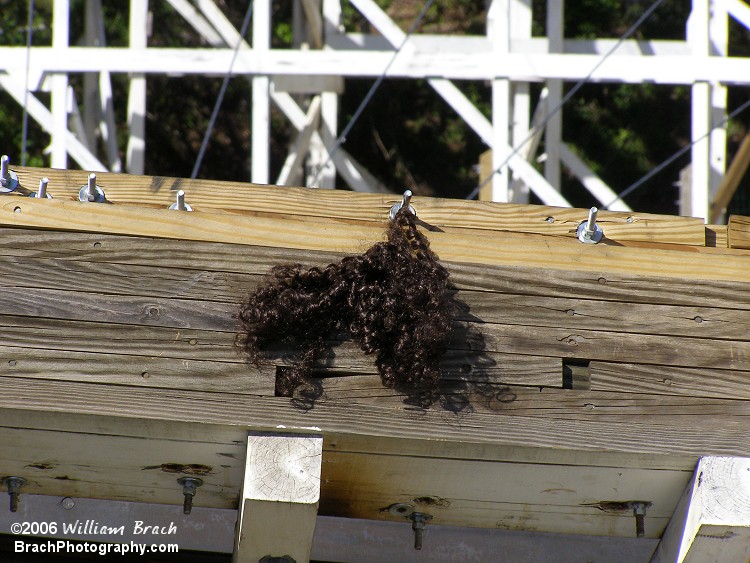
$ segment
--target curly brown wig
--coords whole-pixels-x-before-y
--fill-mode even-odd
[[[372,354],[384,385],[406,395],[409,403],[426,407],[438,400],[441,375],[439,362],[451,338],[452,302],[448,295],[448,272],[438,261],[425,236],[418,231],[414,214],[404,206],[389,224],[386,242],[376,243],[362,255],[347,257],[324,268],[305,268],[299,264],[278,266],[271,269],[269,282],[256,289],[242,306],[239,315],[241,330],[236,341],[251,363],[260,363],[270,345],[281,342],[299,351],[294,366],[283,371],[283,380],[277,382],[277,395],[313,399],[321,394],[311,377],[314,364],[325,353],[327,337],[342,331],[347,332],[365,354]]]

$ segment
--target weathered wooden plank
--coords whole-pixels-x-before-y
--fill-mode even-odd
[[[203,356],[201,348],[175,348],[168,339],[158,340],[153,344],[132,350],[127,343],[112,342],[107,350],[94,353],[87,352],[85,344],[79,347],[85,350],[76,351],[42,348],[32,340],[27,347],[0,345],[0,365],[5,366],[5,375],[38,379],[53,379],[179,389],[191,389],[208,391],[274,395],[275,365],[290,365],[290,359],[274,359],[273,364],[257,366],[245,364],[231,348],[219,362],[212,353],[206,354],[211,360],[193,358]],[[448,350],[441,366],[446,381],[472,381],[478,383],[562,387],[561,359],[507,354],[467,354],[461,351]],[[328,379],[360,379],[347,374],[368,374],[379,380],[373,358],[365,355],[352,344],[348,343],[334,348],[334,356],[323,359],[316,369],[317,374]],[[387,395],[393,395],[393,391],[385,389],[379,384],[380,390]],[[49,342],[43,346],[55,346]]]
[[[303,221],[298,218],[241,217],[211,213],[175,213],[165,210],[154,210],[112,205],[95,205],[67,201],[24,199],[10,196],[0,208],[0,224],[7,226],[89,231],[244,244],[248,245],[359,253],[383,236],[382,227],[349,223],[345,220]],[[691,252],[689,261],[682,253],[652,248],[631,248],[622,246],[586,245],[572,240],[514,233],[496,233],[489,231],[484,234],[430,232],[432,248],[446,261],[470,261],[477,264],[530,266],[583,271],[611,271],[624,273],[693,279],[744,281],[750,265],[750,254],[701,248],[701,252]]]
[[[641,363],[750,371],[750,341],[715,340],[701,338],[620,333],[594,330],[502,325],[487,323],[479,327],[483,340],[484,349],[534,355],[542,354],[558,357],[585,360],[602,360],[614,362]]]
[[[593,361],[589,364],[591,390],[614,391],[633,393],[654,393],[662,395],[677,395],[681,396],[750,399],[750,371],[724,370],[705,368],[678,367],[637,363],[616,363]]]
[[[750,445],[746,422],[704,417],[695,425],[655,425],[635,419],[627,424],[596,421],[569,420],[512,415],[501,412],[490,414],[475,413],[456,417],[438,409],[417,412],[367,405],[342,405],[322,404],[308,411],[297,410],[287,399],[214,393],[39,380],[31,387],[25,378],[1,377],[0,382],[0,417],[13,410],[43,413],[48,417],[86,414],[135,420],[194,422],[206,425],[238,426],[273,431],[279,424],[291,430],[315,427],[326,435],[348,437],[347,451],[372,451],[376,444],[388,443],[391,450],[407,447],[413,440],[426,446],[422,455],[435,456],[445,447],[461,442],[460,450],[472,445],[493,448],[539,463],[556,459],[598,460],[597,466],[616,460],[616,467],[650,462],[665,468],[690,470],[700,454],[748,456]]]
[[[0,305],[6,314],[29,315],[51,318],[85,319],[96,321],[232,331],[236,328],[234,318],[243,297],[266,278],[259,275],[213,272],[181,268],[159,267],[158,255],[153,261],[153,266],[89,263],[81,261],[19,257],[0,257],[0,282],[5,287],[22,289],[0,297]],[[457,295],[469,310],[460,314],[459,319],[479,319],[493,323],[574,328],[593,328],[618,332],[740,339],[750,338],[750,318],[745,311],[712,308],[612,302],[587,299],[517,295],[464,290]],[[534,291],[531,283],[516,289],[523,291]],[[134,299],[129,296],[148,297],[144,299]],[[81,292],[79,287],[92,290]]]
[[[750,249],[750,217],[735,215],[731,215],[728,224],[728,245],[730,248],[743,249]]]
[[[739,340],[750,340],[750,310],[737,310],[720,308],[665,305],[602,301],[595,299],[585,299],[505,294],[470,291],[460,291],[457,296],[470,308],[470,312],[458,318],[478,318],[485,322],[509,325],[541,326],[562,328],[660,335],[667,335]]]
[[[558,419],[591,420],[628,423],[636,417],[649,423],[662,425],[699,424],[702,418],[708,416],[720,417],[724,420],[744,421],[750,417],[750,401],[724,398],[689,397],[654,394],[545,388],[535,389],[529,387],[493,385],[484,395],[474,392],[467,393],[474,411],[486,413],[499,412],[509,415]],[[377,380],[374,376],[352,378],[338,378],[325,380],[325,401],[339,401],[359,404],[397,407],[403,398],[389,390],[379,389]]]
[[[114,324],[40,319],[36,317],[12,316],[0,316],[3,338],[3,345],[24,348],[101,353],[115,353],[123,355],[144,356],[158,355],[159,357],[224,362],[236,362],[239,356],[234,351],[234,334],[228,332],[206,331],[132,325],[125,327]],[[158,350],[157,354],[152,354],[152,350]]]
[[[229,182],[97,173],[97,181],[111,202],[167,207],[174,201],[176,190],[184,190],[188,201],[195,210],[276,213],[288,215],[352,219],[364,221],[380,221],[387,216],[390,207],[400,199],[399,195],[361,193],[332,190],[324,191],[308,189]],[[434,226],[535,233],[575,238],[576,227],[588,216],[586,210],[553,207],[417,197],[412,202],[422,220]],[[602,210],[597,218],[608,239],[617,241],[636,240],[701,246],[705,244],[704,226],[700,219],[632,212],[627,213]],[[50,180],[49,191],[57,198],[77,199],[80,187],[86,184],[88,172],[78,171],[17,167],[21,186],[34,192],[45,174]]]
[[[26,348],[1,345],[0,350],[0,366],[3,366],[2,375],[35,379],[46,379],[191,390],[199,390],[212,392],[239,393],[274,396],[275,373],[273,368],[260,369],[242,362],[238,358],[236,363],[141,355],[122,355],[115,348],[107,353],[95,353]]]
[[[629,274],[605,270],[582,272],[518,266],[482,266],[464,263],[445,263],[451,274],[451,280],[461,289],[472,289],[504,293],[518,293],[554,297],[569,297],[640,303],[648,303],[746,309],[750,304],[750,283],[738,281],[730,282],[719,280],[682,280],[678,278]]]
[[[74,291],[28,288],[21,292],[0,293],[0,307],[5,314],[42,318],[91,321],[111,324],[157,326],[184,329],[193,329],[231,332],[236,330],[238,305],[197,300],[158,298],[144,298],[136,296],[91,293],[79,290]]]
[[[119,265],[138,266],[134,271],[149,281],[152,277],[183,275],[169,271],[163,274],[154,271],[169,268],[184,270],[187,264],[200,264],[199,269],[186,277],[186,285],[199,291],[206,291],[206,299],[222,300],[236,291],[240,294],[252,274],[263,275],[274,265],[288,263],[323,266],[341,259],[344,254],[328,252],[188,241],[181,241],[89,233],[50,232],[37,230],[0,228],[0,237],[6,262],[0,273],[18,258],[44,258],[64,263],[48,262],[51,271],[62,276],[85,275],[96,268],[85,263],[113,265],[114,279],[125,288],[138,285],[140,280],[123,281],[126,270]],[[595,299],[641,303],[656,303],[702,307],[716,307],[729,309],[750,307],[750,283],[715,280],[684,280],[672,277],[648,276],[611,272],[605,269],[589,272],[526,266],[478,265],[443,261],[451,273],[451,280],[458,288],[514,294]],[[213,296],[210,287],[230,290],[221,297]],[[112,287],[98,277],[91,283],[105,283],[104,287]],[[10,274],[10,281],[19,279],[17,275]],[[84,262],[79,267],[68,262]],[[192,296],[188,288],[186,297]],[[140,284],[146,290],[148,284]]]

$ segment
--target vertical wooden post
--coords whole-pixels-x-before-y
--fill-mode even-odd
[[[709,214],[710,147],[709,132],[711,124],[711,86],[706,82],[693,83],[692,90],[691,139],[693,143],[691,150],[692,176],[690,216],[707,218]],[[709,0],[693,0],[687,36],[694,55],[699,56],[706,56],[710,53],[709,32]]]
[[[270,152],[270,76],[254,76],[252,80],[252,162],[251,182],[266,184],[269,182]],[[253,49],[260,58],[270,47],[270,33],[271,21],[270,2],[266,0],[253,3]]]
[[[337,138],[339,95],[338,91],[322,92],[320,136],[326,149],[321,153],[325,156],[331,151]],[[340,33],[339,28],[342,12],[340,0],[323,0],[322,10],[323,16],[323,39],[325,45],[333,35]],[[323,188],[336,188],[336,167],[332,161],[327,169],[320,172],[319,185]],[[343,80],[342,78],[340,91],[343,91]]]
[[[129,133],[126,158],[127,173],[140,175],[144,174],[145,166],[145,134],[146,112],[146,81],[145,74],[133,74],[130,78],[130,83],[128,99],[127,114]],[[148,0],[131,0],[130,4],[129,41],[131,48],[145,48],[147,44],[147,34]]]
[[[512,118],[511,131],[512,147],[517,148],[526,140],[530,132],[531,103],[530,98],[530,86],[528,82],[513,82],[512,87]],[[513,0],[510,7],[511,32],[513,37],[530,39],[532,28],[532,13],[531,0]],[[512,182],[509,195],[512,202],[519,203],[529,203],[529,185],[517,179]],[[523,149],[518,152],[523,154]]]
[[[545,178],[558,192],[561,188],[560,183],[561,168],[560,157],[560,149],[562,141],[562,111],[550,116],[545,128]],[[549,53],[562,53],[564,37],[564,0],[547,0],[547,30]],[[547,102],[549,113],[561,103],[563,87],[562,80],[550,78],[547,82],[548,94]]]
[[[290,556],[297,563],[309,562],[320,496],[320,481],[322,462],[322,436],[293,434],[252,433],[248,436],[245,475],[240,502],[234,558],[235,563],[254,563],[267,556],[274,557]]]
[[[676,509],[652,558],[651,563],[674,563],[708,561],[719,563],[732,563],[747,560],[750,549],[750,458],[728,457],[703,457],[698,463],[695,472]]]
[[[507,164],[503,165],[509,154],[510,112],[510,81],[506,79],[493,79],[492,87],[492,170],[497,171],[492,174],[492,201],[509,202],[509,168]],[[492,0],[488,13],[487,20],[488,34],[493,46],[494,56],[499,57],[508,53],[510,49],[509,29],[510,25],[510,15],[509,0]]]
[[[68,98],[67,94],[68,80],[67,73],[55,73],[51,79],[51,110],[53,122],[51,137],[51,168],[67,169]],[[56,49],[63,49],[69,47],[69,0],[54,0],[53,11],[53,26],[52,47]]]
[[[726,123],[711,130],[709,145],[709,202],[713,201],[724,176],[727,164],[726,160],[727,124]],[[724,3],[716,0],[712,0],[708,31],[711,55],[724,57],[728,56],[728,14]],[[720,83],[711,83],[710,118],[712,126],[722,123],[726,118],[727,102],[727,88]]]

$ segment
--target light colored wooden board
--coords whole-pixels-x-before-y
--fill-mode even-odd
[[[144,276],[157,265],[161,272],[167,268],[184,270],[185,265],[194,262],[200,264],[200,269],[185,278],[189,287],[199,291],[206,291],[206,299],[217,299],[207,287],[229,288],[232,294],[243,292],[247,275],[264,275],[273,265],[288,263],[323,266],[341,259],[344,254],[338,253],[277,248],[87,233],[0,228],[0,240],[6,260],[4,269],[21,258],[42,258],[54,274],[68,279],[72,276],[89,274],[100,270],[85,263],[112,265],[113,283],[102,283],[101,277],[91,280],[107,289],[121,285],[126,292],[140,281],[123,282],[123,266],[138,266],[134,272]],[[649,276],[610,272],[606,269],[589,271],[564,270],[522,265],[478,265],[443,261],[451,273],[451,280],[458,288],[516,294],[594,299],[613,301],[682,305],[693,307],[750,308],[750,282],[711,280],[685,280],[673,277]],[[7,274],[9,282],[17,282],[18,275]],[[171,270],[163,274],[149,274],[170,279]],[[31,271],[38,272],[40,265],[32,266]],[[80,266],[68,262],[83,262]],[[221,301],[230,294],[222,294]],[[146,290],[149,284],[141,284]]]
[[[0,206],[0,225],[17,227],[32,227],[235,243],[249,245],[356,253],[362,252],[374,242],[383,239],[382,226],[368,227],[365,223],[355,224],[343,220],[329,219],[323,222],[303,221],[298,218],[241,217],[211,213],[180,213],[123,206],[11,197]],[[684,253],[651,248],[631,248],[622,246],[584,245],[576,241],[554,237],[508,233],[494,233],[490,231],[482,235],[432,232],[429,237],[433,248],[445,261],[459,261],[490,265],[540,266],[547,268],[586,271],[604,271],[694,279],[745,281],[745,273],[750,267],[750,253],[708,252],[716,249],[700,248],[701,252],[691,252],[688,260]]]
[[[28,493],[89,498],[104,498],[112,500],[141,500],[148,498],[157,503],[183,505],[182,487],[175,481],[179,476],[196,475],[205,481],[195,498],[195,505],[216,508],[233,508],[237,506],[240,482],[244,471],[244,453],[242,444],[147,439],[128,437],[11,428],[5,427],[0,438],[4,454],[0,464],[0,472],[4,475],[23,475],[29,483],[23,489]]]
[[[730,248],[741,249],[750,249],[750,217],[735,215],[729,217],[728,228],[728,245]]]
[[[691,475],[690,471],[665,471],[567,466],[563,465],[506,463],[360,454],[324,452],[321,512],[358,518],[402,520],[387,513],[390,504],[404,503],[433,516],[433,524],[456,524],[459,514],[463,525],[569,533],[573,532],[600,535],[635,536],[635,524],[631,511],[609,512],[599,509],[599,503],[613,501],[648,500],[654,504],[652,511],[653,523],[649,530],[649,537],[658,537],[676,505]]]
[[[750,399],[750,371],[722,370],[706,368],[693,368],[635,363],[613,363],[594,361],[589,364],[591,390],[614,391],[633,393],[652,393],[666,395],[721,398]]]
[[[697,426],[682,424],[676,426],[652,425],[646,420],[634,420],[628,424],[591,421],[551,419],[512,415],[500,411],[491,415],[478,413],[456,416],[437,409],[424,412],[417,412],[367,405],[320,405],[310,411],[302,411],[291,405],[287,399],[211,393],[40,380],[30,387],[26,378],[0,377],[0,410],[31,411],[52,417],[57,414],[112,416],[135,421],[140,419],[202,423],[206,425],[239,426],[261,430],[273,430],[280,425],[288,429],[319,429],[326,435],[350,436],[348,451],[370,451],[381,438],[392,447],[406,447],[415,440],[429,446],[425,451],[437,456],[441,446],[465,442],[460,448],[472,445],[508,450],[507,456],[516,448],[534,456],[534,461],[541,463],[558,455],[566,459],[598,459],[597,466],[616,458],[616,467],[624,464],[622,454],[633,463],[659,463],[661,467],[679,469],[692,468],[699,454],[746,455],[750,450],[747,423],[715,417],[702,417]],[[568,458],[566,452],[576,454]]]
[[[277,213],[289,215],[351,219],[379,222],[386,218],[390,207],[400,199],[400,195],[366,194],[336,190],[322,190],[215,181],[97,173],[97,183],[104,189],[108,200],[114,203],[143,204],[165,208],[174,202],[176,191],[182,189],[186,194],[186,199],[196,211],[218,211]],[[587,210],[421,197],[417,196],[411,201],[422,220],[434,226],[535,233],[575,238],[575,230],[587,216]],[[703,246],[706,241],[702,221],[695,218],[648,214],[601,211],[597,219],[608,238],[617,241],[637,240]],[[18,172],[21,186],[35,192],[42,177],[46,176],[50,179],[49,192],[60,199],[76,199],[81,186],[86,184],[88,172],[19,167],[13,169]]]
[[[241,495],[234,555],[233,560],[239,563],[260,561],[266,556],[275,557],[288,556],[295,561],[303,563],[309,562],[321,492],[322,436],[268,433],[262,434],[250,433],[247,439],[244,476]]]
[[[750,487],[750,458],[708,456],[701,459],[690,482],[684,492],[660,543],[652,559],[652,563],[700,563],[706,561],[718,563],[730,563],[747,561],[750,554]]]
[[[706,247],[729,248],[728,239],[728,229],[727,225],[705,225],[706,233]]]

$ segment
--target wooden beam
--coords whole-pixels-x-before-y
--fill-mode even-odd
[[[730,457],[705,457],[700,460],[676,510],[652,559],[652,563],[674,563],[712,561],[719,563],[732,563],[746,560],[750,551],[750,458]]]
[[[509,53],[502,61],[494,59],[491,52],[478,52],[470,57],[447,57],[440,49],[399,56],[389,68],[389,76],[397,78],[432,78],[436,76],[452,80],[487,80],[505,78],[515,81],[539,81],[557,78],[571,81],[587,78],[593,67],[602,62],[599,54],[565,54]],[[112,72],[117,73],[158,73],[171,72],[187,74],[225,75],[234,54],[234,48],[197,49],[151,47],[146,49],[82,47],[33,47],[30,68],[32,75],[44,73]],[[750,74],[750,62],[747,58],[706,56],[689,54],[653,56],[615,54],[597,68],[593,80],[601,82],[641,83],[645,81],[661,84],[690,84],[703,81],[724,83],[728,85],[747,85]],[[240,53],[232,75],[275,75],[282,69],[284,75],[345,75],[355,77],[377,77],[390,62],[393,51],[342,50],[317,50],[301,51],[271,48],[262,58],[253,50]],[[25,47],[0,47],[0,58],[9,61],[3,66],[14,74],[25,69]]]
[[[740,182],[744,176],[750,163],[750,134],[746,134],[726,174],[718,187],[714,200],[711,205],[710,221],[714,223],[718,221],[725,211],[732,199]]]
[[[731,215],[729,219],[728,226],[728,246],[731,248],[746,249],[750,249],[750,216]]]
[[[41,200],[8,195],[0,206],[0,225],[19,227],[35,227],[192,240],[223,242],[247,245],[354,253],[360,253],[383,236],[383,226],[332,219],[325,221],[302,218],[243,217],[235,215],[208,213],[176,213],[171,211],[57,200]],[[430,233],[432,247],[443,260],[489,265],[537,266],[567,270],[633,273],[695,279],[745,281],[750,255],[725,251],[713,255],[708,249],[692,254],[689,262],[678,252],[649,248],[631,248],[623,246],[584,245],[575,240],[506,233],[468,234],[457,231]]]
[[[186,198],[197,211],[259,212],[308,217],[323,217],[381,222],[390,208],[401,197],[394,194],[382,195],[257,185],[244,183],[113,174],[97,174],[97,183],[104,188],[109,202],[167,207],[174,202],[174,193],[180,189],[186,191]],[[554,207],[496,203],[421,197],[415,197],[412,202],[422,220],[433,226],[525,232],[575,238],[576,227],[587,217],[587,210]],[[634,241],[655,242],[701,246],[705,245],[705,227],[699,219],[632,212],[600,211],[598,218],[608,240],[619,242]],[[49,192],[57,199],[77,199],[79,188],[86,184],[87,172],[11,166],[19,175],[22,195],[36,190],[42,177],[49,177]],[[335,159],[338,168],[342,168],[338,156],[346,153],[339,150]]]
[[[252,434],[248,435],[244,476],[237,527],[237,536],[233,561],[237,563],[253,563],[269,556],[274,558],[288,556],[298,563],[309,562],[321,490],[321,475],[323,444],[323,436],[315,435],[283,434]]]

